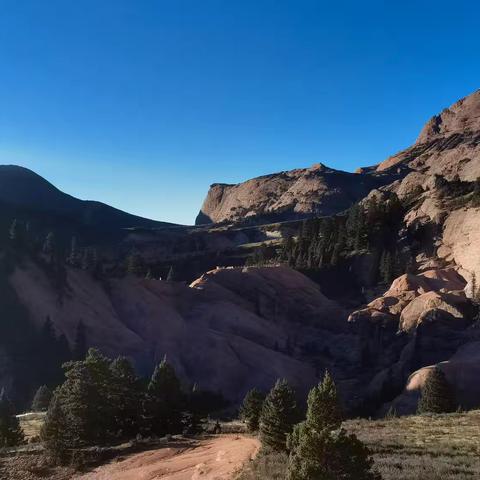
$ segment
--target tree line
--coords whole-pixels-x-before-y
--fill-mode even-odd
[[[66,460],[71,450],[93,445],[111,444],[123,440],[134,438],[138,435],[147,436],[163,436],[169,434],[189,433],[194,434],[202,431],[202,419],[209,413],[223,409],[227,405],[222,395],[193,387],[187,390],[184,389],[172,365],[165,359],[157,366],[148,382],[138,377],[128,359],[121,357],[112,360],[94,349],[90,349],[83,360],[68,362],[64,366],[66,380],[54,391],[48,406],[45,423],[41,432],[41,438],[49,455],[60,463]]]
[[[246,262],[250,265],[259,265],[271,263],[284,263],[295,269],[304,270],[312,270],[333,267],[353,255],[365,253],[376,253],[379,260],[378,265],[379,280],[389,284],[394,278],[404,272],[410,259],[397,249],[398,230],[402,226],[404,209],[397,196],[392,193],[386,200],[381,201],[374,195],[367,200],[355,204],[344,213],[332,216],[305,220],[300,228],[297,238],[287,237],[283,239],[281,246],[277,249],[270,245],[261,245]]]
[[[344,417],[335,383],[327,371],[322,381],[310,391],[307,400],[307,409],[305,415],[300,411],[295,391],[286,380],[279,380],[267,395],[255,388],[246,393],[240,411],[240,415],[250,432],[258,432],[262,445],[263,455],[269,456],[281,454],[285,458],[286,480],[332,479],[357,480],[377,480],[381,478],[374,468],[371,452],[355,435],[349,434],[341,427]],[[453,390],[442,371],[436,367],[429,371],[422,388],[418,408],[418,414],[437,414],[454,412],[457,407]]]

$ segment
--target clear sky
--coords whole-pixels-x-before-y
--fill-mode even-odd
[[[375,163],[412,143],[424,122],[433,114],[480,87],[480,1],[437,1],[205,0],[0,0],[0,163],[15,163],[31,168],[63,190],[81,198],[99,200],[145,217],[192,224],[211,182],[234,182],[265,174],[321,162],[344,171]]]

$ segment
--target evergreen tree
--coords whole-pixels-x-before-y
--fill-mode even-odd
[[[43,442],[47,454],[58,463],[64,463],[67,449],[68,449],[70,441],[69,436],[69,428],[61,403],[58,393],[55,393],[50,403],[45,420],[40,433],[40,437]]]
[[[390,251],[384,250],[381,257],[380,264],[380,271],[381,281],[386,284],[390,284],[393,280],[394,276],[394,262],[392,254]]]
[[[23,237],[23,232],[22,225],[16,220],[18,219],[14,219],[9,229],[8,236],[13,245],[18,246],[22,245]]]
[[[145,275],[145,264],[143,259],[141,255],[137,253],[133,252],[127,257],[127,263],[126,267],[127,273],[137,276]]]
[[[155,369],[150,381],[147,392],[147,413],[151,423],[153,432],[157,435],[173,434],[180,433],[182,429],[182,410],[184,397],[182,392],[180,383],[176,375],[174,368],[164,359]]]
[[[125,357],[119,357],[111,363],[110,367],[112,374],[112,383],[110,387],[110,403],[113,408],[113,424],[120,437],[132,437],[140,430],[142,390],[141,385],[130,362]]]
[[[46,385],[41,385],[37,390],[33,399],[31,409],[35,412],[47,411],[52,397],[52,393]]]
[[[16,446],[24,442],[24,436],[17,417],[15,415],[15,411],[4,389],[0,393],[0,448]]]
[[[267,450],[282,451],[286,450],[287,435],[291,433],[294,425],[298,417],[298,413],[294,390],[291,388],[286,380],[278,380],[265,399],[260,417],[260,437],[263,445]]]
[[[118,435],[118,430],[115,420],[116,406],[113,402],[113,393],[114,387],[119,385],[114,378],[113,371],[111,368],[111,360],[96,349],[90,347],[83,363],[89,371],[91,380],[95,390],[95,402],[94,402],[97,430],[96,437],[98,441],[103,442]]]
[[[254,432],[258,430],[259,426],[260,415],[262,410],[263,403],[265,399],[265,395],[261,392],[254,388],[247,392],[242,404],[240,411],[240,417],[246,422],[248,430],[251,432]]]
[[[418,406],[418,413],[449,413],[455,411],[457,406],[454,393],[443,372],[437,367],[435,367],[429,371],[421,392],[421,397]]]
[[[68,427],[68,432],[65,433],[69,446],[74,448],[86,445],[91,445],[98,442],[99,438],[104,437],[105,432],[99,430],[103,427],[103,420],[100,419],[99,410],[103,411],[100,397],[90,371],[83,361],[76,361],[65,365],[66,370],[65,374],[66,380],[58,390],[58,397],[65,419],[65,423]]]
[[[76,332],[73,349],[72,354],[74,360],[83,360],[87,352],[86,329],[82,321],[77,324]]]
[[[287,469],[286,480],[381,480],[380,474],[372,470],[373,462],[369,449],[354,435],[348,435],[344,429],[329,431],[325,429],[318,431],[303,423],[295,428],[299,438],[297,447],[290,455]]]
[[[74,235],[71,239],[71,243],[69,255],[67,259],[67,263],[73,267],[78,267],[80,264],[80,254],[78,249],[77,240],[77,239]]]
[[[49,232],[46,237],[42,248],[43,252],[48,255],[54,255],[56,246],[55,241],[55,236],[53,232]]]
[[[82,263],[82,269],[87,271],[91,271],[95,270],[96,266],[96,255],[93,248],[86,248],[83,250]]]
[[[290,453],[287,474],[287,480],[335,480],[339,479],[348,480],[374,480],[379,479],[379,475],[372,471],[373,462],[368,449],[353,435],[348,435],[343,429],[339,429],[341,422],[341,412],[335,385],[327,371],[322,382],[311,390],[308,397],[308,406],[306,420],[296,425],[288,440],[288,446]]]
[[[478,286],[475,272],[472,272],[471,283],[471,298],[472,302],[476,304],[480,304],[480,290]]]
[[[340,427],[343,417],[340,405],[336,385],[327,370],[324,375],[323,381],[309,392],[308,400],[307,421],[310,426],[318,430],[326,428],[332,430]]]
[[[175,273],[174,268],[175,267],[171,266],[168,272],[166,279],[168,281],[174,281],[175,279]]]

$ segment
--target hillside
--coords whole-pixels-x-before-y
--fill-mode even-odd
[[[61,191],[42,177],[28,169],[13,165],[0,165],[0,202],[11,208],[40,214],[53,216],[61,218],[64,222],[68,221],[73,222],[81,226],[105,230],[137,227],[156,228],[170,224],[159,222],[132,215],[100,202],[80,200]]]
[[[56,333],[73,349],[79,324],[85,327],[87,345],[99,347],[107,355],[125,354],[133,359],[140,374],[146,375],[166,353],[184,382],[196,382],[208,389],[219,390],[235,404],[252,385],[267,390],[277,377],[287,376],[303,393],[327,367],[339,385],[346,409],[353,414],[382,415],[392,406],[400,414],[413,413],[427,368],[437,363],[445,372],[464,408],[473,408],[480,393],[477,386],[479,345],[478,317],[480,261],[475,249],[480,241],[479,215],[480,199],[476,170],[480,162],[477,114],[480,97],[478,92],[457,103],[427,125],[416,144],[379,165],[351,174],[319,166],[258,178],[235,187],[218,186],[221,202],[203,210],[210,220],[234,222],[230,224],[172,228],[102,206],[99,216],[86,214],[96,205],[67,196],[33,173],[17,167],[0,168],[4,186],[0,197],[6,216],[0,261],[4,295],[0,300],[5,315],[1,323],[3,339],[0,343],[0,383],[24,404],[41,381],[36,375],[35,352],[44,323],[48,316]],[[23,243],[11,241],[8,227],[14,218],[33,225]],[[47,233],[63,231],[64,243],[53,247],[45,241]],[[329,215],[306,223],[298,220],[299,216]],[[230,215],[237,198],[247,206]],[[78,234],[73,260],[69,238]],[[248,210],[255,200],[261,209]],[[88,236],[80,228],[88,224]],[[243,221],[251,216],[254,224]],[[18,354],[23,362],[13,361]]]

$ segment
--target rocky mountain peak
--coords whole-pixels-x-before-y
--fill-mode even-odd
[[[455,133],[474,132],[480,131],[480,90],[477,91],[468,96],[461,99],[448,108],[446,108],[439,114],[432,117],[426,124],[422,130],[417,140],[417,144],[427,143],[439,138],[449,136]]]

